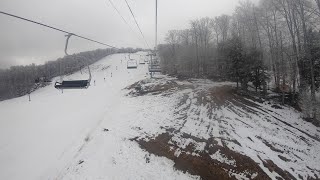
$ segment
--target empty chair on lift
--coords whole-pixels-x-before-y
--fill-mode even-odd
[[[137,69],[138,63],[137,65],[137,61],[133,59],[131,59],[127,61],[127,69]]]
[[[57,89],[85,89],[89,87],[90,85],[90,84],[89,80],[74,80],[70,81],[63,81],[60,83],[61,82],[56,82],[54,87]]]
[[[162,72],[161,69],[160,63],[158,59],[159,58],[155,58],[151,60],[148,68],[149,72],[153,72],[151,73],[156,72]]]
[[[142,58],[140,58],[139,63],[140,64],[145,64],[146,63],[144,59]]]
[[[148,58],[146,58],[144,59],[145,63],[149,64],[149,62]]]
[[[151,72],[163,72],[161,70],[161,66],[158,64],[150,64],[148,69],[150,73]]]
[[[90,86],[91,78],[91,73],[89,65],[87,63],[88,73],[89,73],[89,77],[88,79],[80,80],[66,80],[68,81],[62,80],[62,76],[59,77],[61,78],[60,82],[55,82],[54,88],[55,87],[57,89],[86,89]],[[67,38],[65,48],[65,53],[67,57],[68,55],[67,51],[68,45],[68,43],[70,38],[73,34],[71,34],[71,33],[67,35]],[[61,69],[60,70],[61,72]]]

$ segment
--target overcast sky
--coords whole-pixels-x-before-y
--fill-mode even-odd
[[[125,24],[121,18],[113,8],[108,0],[30,0],[26,1],[22,0],[0,0],[0,11],[6,12],[21,16],[53,26],[109,44],[118,47],[140,47],[145,48],[145,44],[126,5],[124,0],[112,0],[115,5],[134,31],[134,32]],[[50,29],[16,19],[0,14],[0,68],[7,68],[12,65],[24,65],[33,63],[40,64],[64,56],[64,47],[65,39],[64,34]],[[159,41],[163,42],[165,36],[168,30],[175,29],[183,29],[188,27],[190,20],[203,17],[214,17],[223,14],[232,14],[233,11],[239,0],[158,0],[158,31]],[[155,4],[155,0],[127,0],[133,11],[149,45],[154,48]],[[82,51],[92,50],[105,47],[97,44],[73,37],[72,36],[69,46],[69,52],[74,53]]]

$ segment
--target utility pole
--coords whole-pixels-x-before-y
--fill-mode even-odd
[[[154,65],[152,57],[154,55],[156,58],[157,47],[158,43],[157,45],[158,41],[157,43],[157,37],[158,21],[158,0],[155,0],[155,44],[154,53],[151,54],[150,59],[151,57],[150,64],[151,69],[152,69]],[[151,79],[153,76],[153,72],[150,72]]]
[[[151,54],[150,59],[150,64],[151,70],[153,67],[153,59],[152,58],[153,54]],[[153,76],[153,72],[150,72],[151,79]]]
[[[155,22],[155,51],[157,51],[157,30],[158,26],[157,28],[158,21],[157,23],[158,19],[157,17],[158,15],[158,0],[156,0],[156,9],[155,13],[156,11]]]

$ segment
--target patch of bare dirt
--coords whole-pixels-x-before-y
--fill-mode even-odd
[[[274,172],[278,173],[281,177],[277,177],[277,179],[282,179],[282,178],[290,180],[296,180],[296,178],[288,172],[283,170],[276,165],[272,160],[263,160],[259,157],[261,161],[262,161],[264,166],[269,169],[270,172]]]
[[[215,87],[210,89],[209,92],[211,94],[209,94],[213,99],[214,103],[219,106],[223,106],[227,105],[227,103],[234,99],[235,93],[234,89],[232,87],[228,86],[222,86],[220,87]]]
[[[233,87],[228,85],[223,85],[225,86],[214,87],[210,89],[209,89],[208,93],[198,93],[199,97],[202,98],[210,98],[209,104],[211,104],[211,107],[214,108],[218,109],[222,107],[230,107],[230,110],[237,114],[237,115],[241,116],[242,112],[238,112],[240,107],[244,112],[254,113],[252,114],[257,114],[257,109],[262,109],[260,105],[256,103],[253,102],[261,100],[257,99],[247,96],[245,96],[239,92]],[[239,107],[238,109],[234,109],[233,106]]]
[[[129,93],[129,95],[134,96],[141,96],[149,94],[156,95],[161,94],[165,92],[169,93],[167,94],[162,94],[165,95],[170,95],[170,90],[172,92],[175,90],[179,90],[187,88],[187,86],[183,85],[179,85],[176,81],[172,80],[170,80],[162,82],[157,82],[155,79],[153,83],[151,78],[151,82],[149,82],[145,80],[139,81],[127,87],[126,89],[131,90]]]
[[[141,148],[145,150],[150,153],[170,159],[175,162],[174,167],[177,169],[191,174],[200,176],[204,180],[220,180],[237,179],[233,174],[246,174],[246,177],[250,179],[260,179],[258,180],[270,179],[259,166],[259,165],[250,158],[246,156],[231,150],[225,147],[218,146],[216,141],[212,137],[208,140],[198,139],[200,141],[205,141],[206,143],[205,150],[201,152],[197,152],[197,155],[193,154],[194,150],[195,150],[194,145],[190,144],[184,149],[179,149],[179,147],[171,141],[173,135],[169,132],[161,134],[160,135],[148,141],[136,138],[137,139],[133,139],[138,142]],[[210,156],[218,151],[229,159],[235,160],[235,165],[229,165],[231,164],[221,162],[215,159],[212,159]],[[182,152],[178,155],[174,155],[177,150]]]
[[[205,86],[205,87],[181,85],[177,80],[170,80],[166,82],[146,82],[140,81],[127,88],[131,90],[130,95],[135,96],[142,96],[148,94],[167,94],[188,88],[193,92],[185,91],[181,97],[174,110],[175,117],[173,127],[165,127],[166,133],[161,134],[156,137],[148,139],[139,139],[139,137],[132,140],[137,142],[141,148],[152,154],[170,159],[175,163],[174,166],[177,170],[200,176],[203,180],[210,179],[236,179],[235,175],[243,175],[250,179],[271,179],[261,168],[266,167],[271,172],[275,172],[279,174],[278,179],[296,179],[293,175],[282,169],[270,159],[264,160],[259,157],[263,164],[259,164],[249,157],[233,150],[228,148],[229,143],[239,147],[243,147],[236,139],[232,139],[232,134],[237,134],[237,132],[232,130],[235,123],[230,123],[229,119],[220,118],[215,112],[220,109],[225,108],[232,112],[240,117],[246,116],[253,114],[260,116],[270,115],[276,125],[283,125],[285,130],[295,134],[290,130],[295,129],[314,140],[319,141],[318,137],[313,136],[307,132],[272,115],[273,111],[262,106],[262,100],[258,98],[241,93],[231,86],[227,85],[215,87]],[[284,154],[287,148],[273,142],[269,142],[259,136],[246,137],[252,142],[260,141],[277,154],[280,159],[285,162],[294,162],[296,158],[288,159]],[[206,126],[208,135],[214,129],[218,132],[220,136],[207,139],[196,137],[197,132],[190,134],[184,133],[184,129],[186,122],[195,126]],[[233,121],[248,129],[254,128],[252,123],[246,122],[241,118],[236,118]],[[236,163],[232,164],[226,162],[222,162],[212,157],[217,152],[221,154],[226,158]],[[178,139],[183,140],[190,139],[193,141],[183,148],[173,139]],[[200,116],[200,109],[204,110],[201,113],[206,113],[208,118],[204,124]],[[197,150],[197,143],[205,143],[205,147],[202,151]],[[309,144],[308,139],[301,136],[300,139]],[[266,117],[265,121],[270,122],[271,120]],[[281,107],[274,107],[276,109],[281,109]],[[293,153],[297,158],[302,159]],[[221,142],[219,146],[218,140]],[[265,152],[256,151],[260,153]]]

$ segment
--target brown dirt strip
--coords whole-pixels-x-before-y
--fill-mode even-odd
[[[178,146],[174,144],[172,145],[170,140],[172,139],[173,135],[168,132],[160,135],[153,139],[147,141],[139,139],[134,139],[140,146],[143,149],[150,153],[154,154],[158,156],[165,157],[175,162],[174,167],[178,170],[189,173],[193,175],[198,175],[204,180],[220,180],[237,179],[228,173],[231,172],[238,174],[245,172],[249,172],[251,175],[247,175],[247,178],[252,179],[251,176],[252,174],[257,173],[257,177],[252,178],[261,180],[270,179],[266,173],[260,168],[258,164],[248,157],[224,147],[218,146],[216,141],[213,139],[206,140],[207,144],[203,152],[199,152],[199,156],[191,155],[194,150],[194,146],[190,144],[185,148],[187,149],[182,149],[179,157],[175,156],[175,152],[178,148]],[[213,154],[218,151],[218,150],[228,158],[236,161],[236,165],[234,166],[226,163],[222,163],[219,161],[211,158],[209,154]]]

